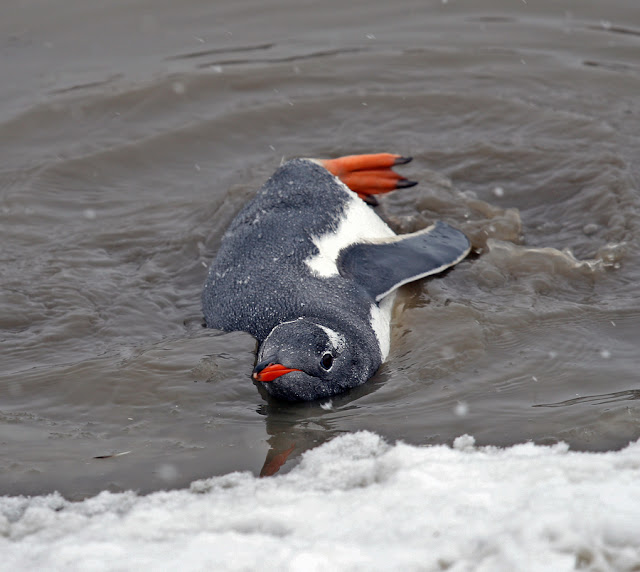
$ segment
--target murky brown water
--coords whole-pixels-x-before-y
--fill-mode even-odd
[[[67,0],[58,3],[5,1],[0,19],[0,362],[0,494],[33,494],[57,489],[73,499],[105,489],[151,491],[234,470],[273,471],[273,457],[294,448],[282,471],[292,467],[301,452],[342,432],[368,428],[389,438],[424,444],[448,442],[461,433],[472,433],[480,444],[566,441],[579,450],[615,449],[640,436],[638,211],[640,204],[640,14],[636,0],[604,2],[533,0],[354,2],[186,2]],[[285,156],[324,156],[390,150],[416,159],[402,172],[422,185],[388,197],[380,208],[397,228],[408,232],[440,218],[465,229],[481,253],[444,276],[404,288],[397,308],[390,360],[367,385],[327,406],[266,403],[250,381],[255,343],[247,334],[223,334],[201,328],[200,290],[221,236],[233,216]],[[569,248],[582,263],[559,253]]]

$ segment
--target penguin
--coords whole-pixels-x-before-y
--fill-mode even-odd
[[[246,331],[258,339],[257,363],[251,375],[254,381],[276,399],[288,401],[310,401],[330,397],[362,384],[371,378],[388,356],[390,348],[390,321],[396,290],[404,284],[444,271],[466,258],[471,246],[464,233],[441,221],[415,233],[398,235],[375,213],[376,195],[417,184],[397,174],[392,167],[408,163],[412,158],[388,153],[346,156],[335,159],[294,159],[283,163],[229,225],[207,275],[201,299],[206,327],[229,331]]]

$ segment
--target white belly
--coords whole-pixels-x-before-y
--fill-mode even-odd
[[[344,216],[336,231],[317,237],[313,237],[313,242],[318,250],[318,254],[309,257],[304,261],[314,274],[323,277],[328,277],[339,274],[336,262],[339,252],[344,248],[354,243],[371,241],[376,242],[383,239],[397,236],[389,226],[366,204],[345,186],[345,190],[351,195],[350,200],[345,209]]]
[[[389,226],[367,205],[353,192],[343,185],[346,191],[350,196],[350,200],[345,209],[345,215],[335,232],[312,238],[319,253],[309,257],[304,261],[313,273],[322,277],[329,277],[339,274],[336,262],[340,251],[344,248],[354,243],[371,241],[375,242],[397,236]],[[383,362],[387,359],[390,347],[390,328],[391,314],[395,297],[395,291],[388,295],[377,304],[373,303],[371,308],[370,317],[372,327],[377,337]]]
[[[392,310],[396,294],[395,290],[384,298],[377,304],[372,304],[370,316],[371,324],[378,341],[382,358],[382,362],[386,361],[390,348],[390,329]]]

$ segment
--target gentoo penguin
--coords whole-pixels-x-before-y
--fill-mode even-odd
[[[369,204],[378,204],[373,195],[417,184],[398,175],[391,167],[409,162],[410,158],[384,153],[371,155],[354,155],[331,160],[296,159],[283,163],[232,222],[222,239],[218,253],[210,268],[202,296],[206,326],[228,331],[240,330],[251,333],[259,341],[258,358],[252,377],[276,398],[292,401],[306,401],[329,397],[366,382],[387,358],[390,344],[390,317],[396,289],[404,284],[442,271],[461,261],[470,251],[469,241],[463,233],[442,221],[412,234],[396,235]]]

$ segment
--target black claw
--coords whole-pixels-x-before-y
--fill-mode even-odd
[[[417,181],[413,181],[406,179],[401,179],[397,182],[396,187],[398,189],[413,187],[419,183]]]
[[[379,204],[378,200],[372,195],[365,195],[361,197],[364,202],[373,207],[378,206]]]
[[[399,165],[406,164],[412,161],[413,157],[401,157],[403,156],[396,158],[394,162],[394,165]]]

